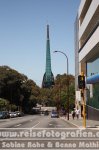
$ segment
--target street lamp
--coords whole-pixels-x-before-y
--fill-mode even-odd
[[[67,118],[69,121],[69,81],[68,70],[69,66],[68,68],[69,64],[68,63],[68,58],[66,54],[64,52],[60,51],[55,51],[53,52],[58,52],[63,54],[64,55],[65,55],[67,62],[67,110],[68,114]]]

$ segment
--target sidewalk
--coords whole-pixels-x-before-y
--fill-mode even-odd
[[[63,117],[61,117],[62,119],[72,124],[76,127],[79,128],[83,128],[83,118],[79,117],[81,118],[78,119],[75,117],[74,121],[71,116],[71,114],[68,121],[67,118]],[[99,128],[99,121],[91,120],[86,120],[86,128]]]

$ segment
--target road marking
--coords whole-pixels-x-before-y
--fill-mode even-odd
[[[17,124],[19,125],[15,125],[15,127],[21,126],[23,124]]]
[[[55,124],[49,124],[50,126]]]
[[[56,127],[66,127],[63,125],[56,125]]]
[[[37,124],[31,127],[31,128],[35,128],[36,126],[40,124],[40,122],[37,123]]]

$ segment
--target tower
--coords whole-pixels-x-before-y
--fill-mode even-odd
[[[46,69],[43,77],[42,86],[44,88],[48,88],[52,87],[53,84],[54,86],[54,78],[53,74],[51,70],[51,58],[50,49],[50,45],[49,32],[49,25],[47,25],[47,36],[46,49]]]

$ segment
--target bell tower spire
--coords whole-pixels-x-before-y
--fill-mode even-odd
[[[49,25],[47,25],[47,39],[49,39]]]
[[[50,88],[54,83],[54,78],[53,74],[51,70],[51,58],[50,49],[50,45],[49,32],[49,25],[47,25],[47,36],[46,49],[46,66],[45,73],[43,77],[42,87],[45,88]]]

